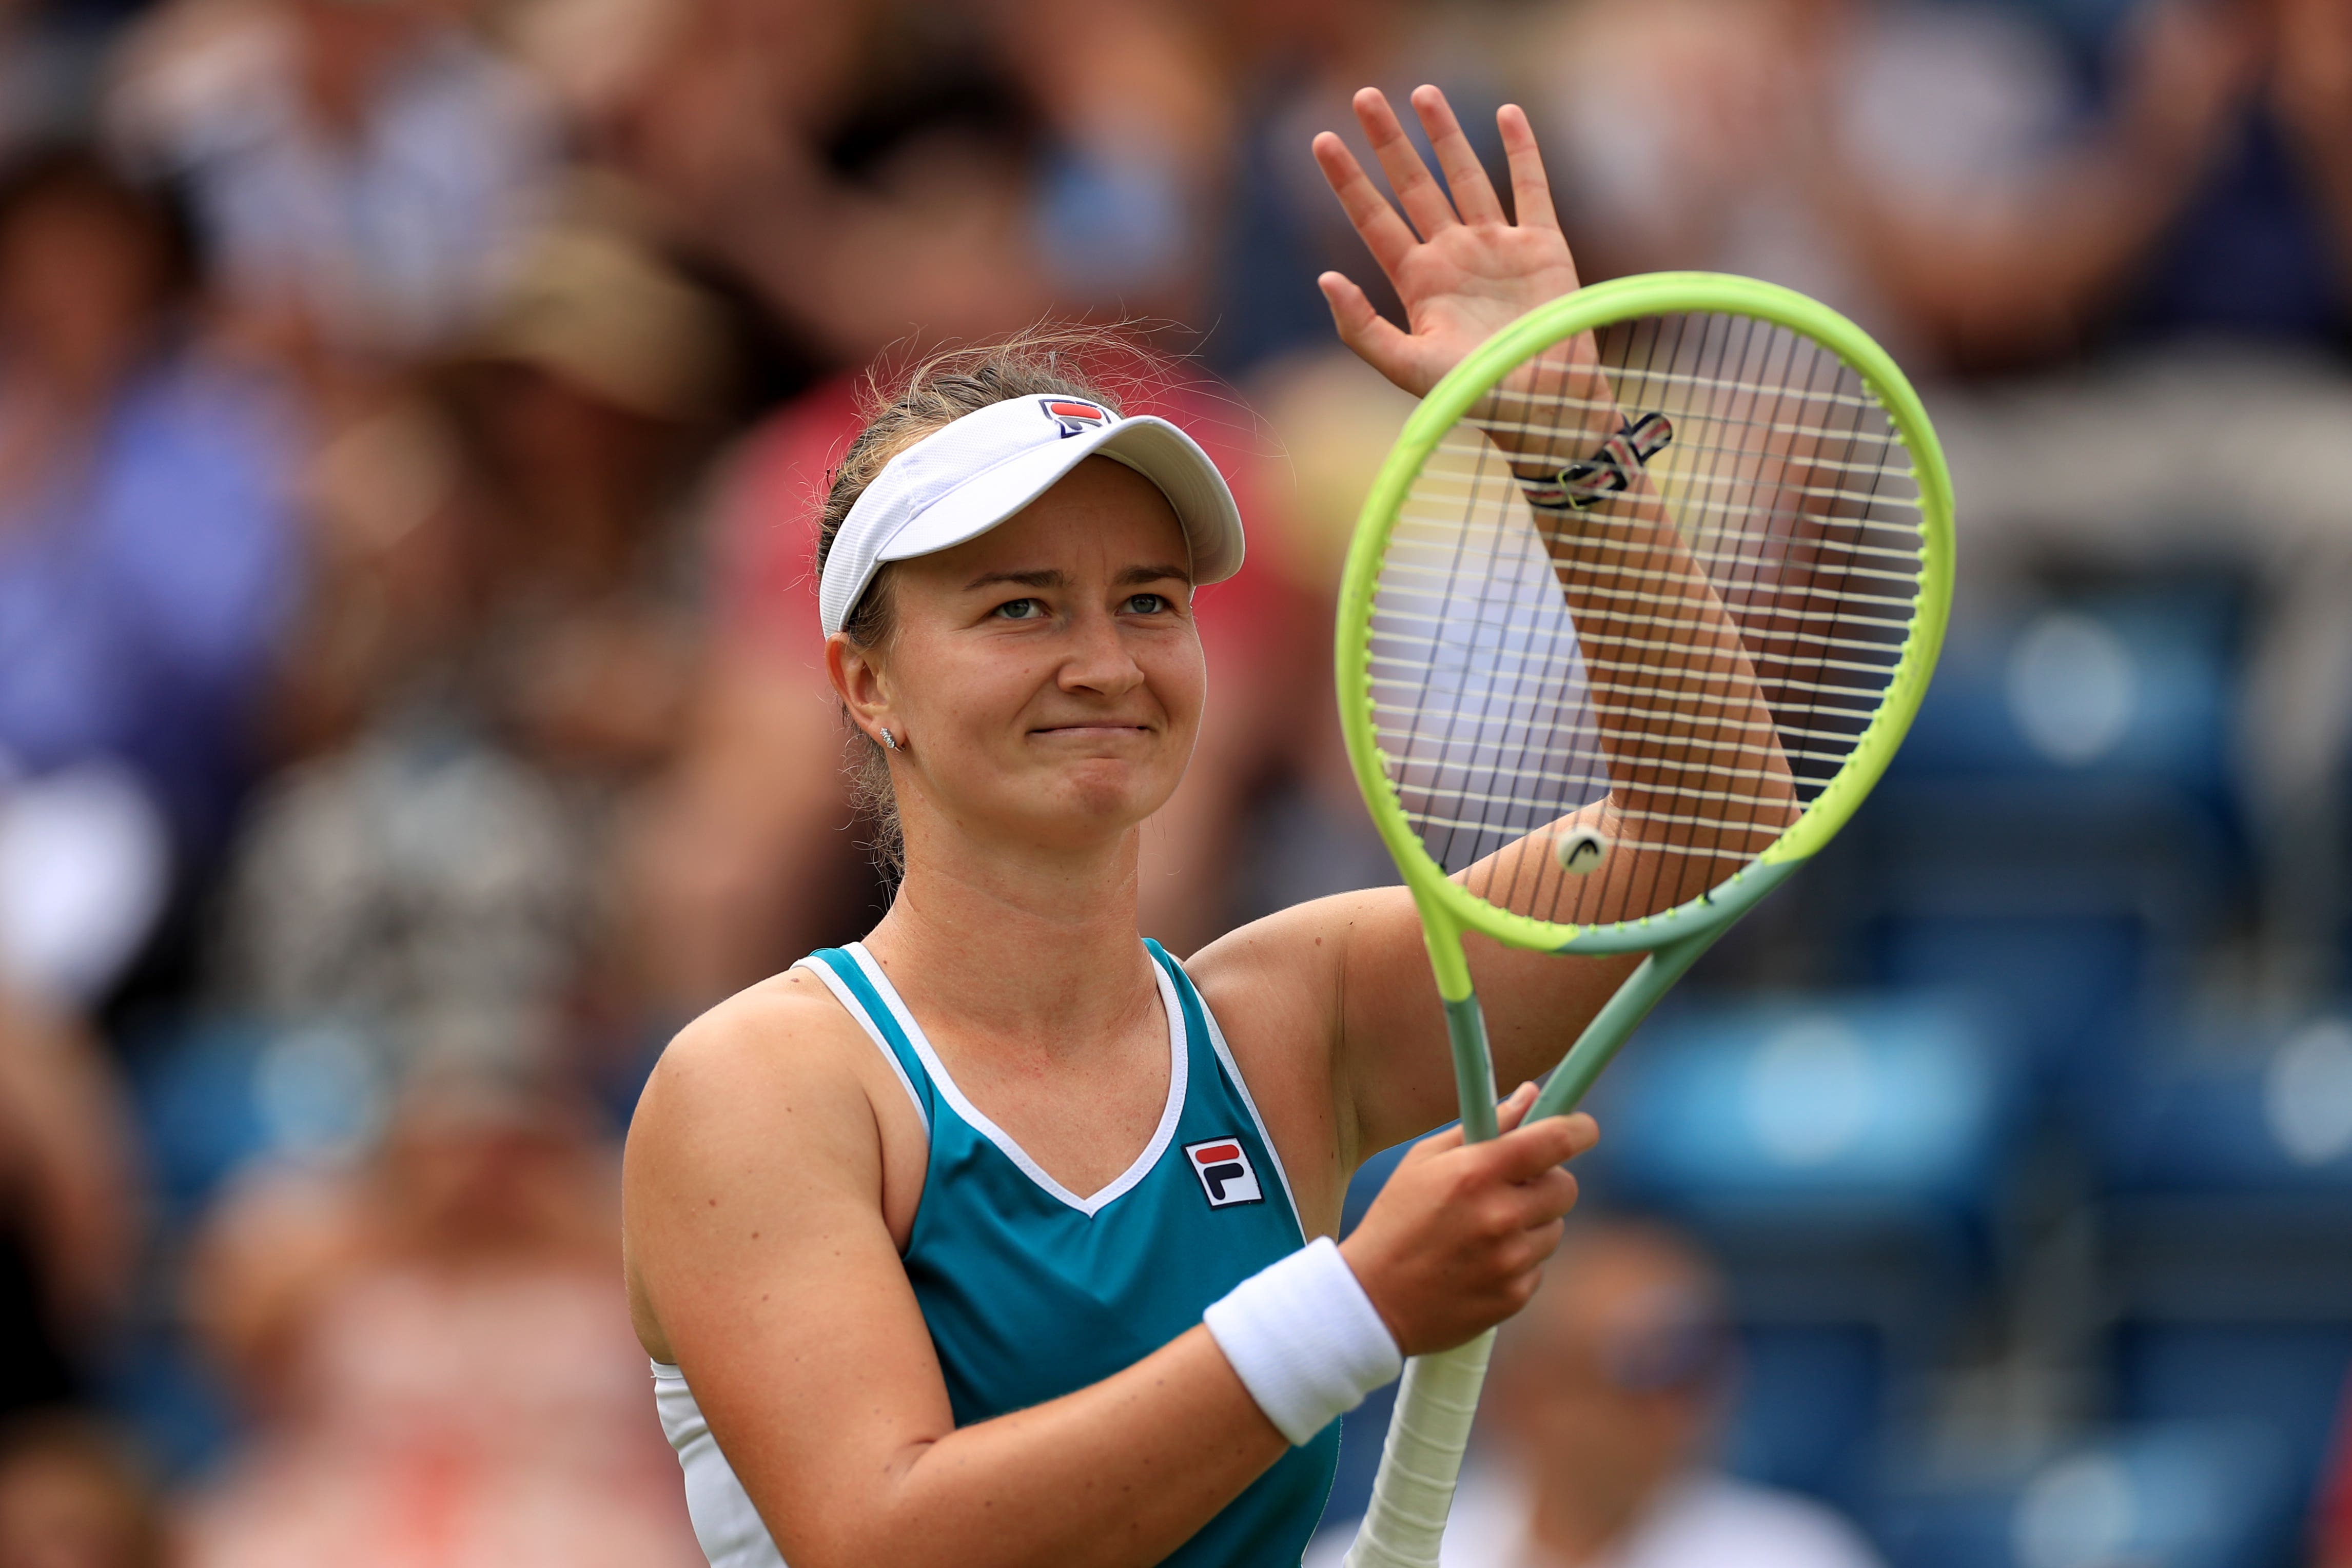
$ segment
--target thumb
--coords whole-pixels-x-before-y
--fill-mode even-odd
[[[1327,270],[1317,280],[1331,311],[1337,334],[1347,347],[1392,382],[1409,391],[1415,390],[1408,376],[1412,344],[1409,335],[1378,313],[1360,287],[1339,272]]]

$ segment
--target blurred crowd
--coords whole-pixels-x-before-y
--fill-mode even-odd
[[[1306,152],[1360,85],[1442,84],[1476,132],[1507,100],[1529,107],[1585,279],[1687,267],[1781,280],[1861,321],[1919,381],[1953,458],[1961,507],[1962,600],[1945,673],[1902,765],[1843,844],[1704,966],[1621,1089],[1596,1220],[1507,1356],[1462,1562],[1517,1564],[2352,1564],[2352,1448],[2328,1458],[2352,1322],[2352,4],[2316,0],[0,0],[0,1568],[574,1567],[698,1563],[616,1282],[615,1140],[660,1043],[710,1002],[871,922],[888,895],[850,803],[814,612],[813,504],[876,369],[1052,319],[1128,323],[1138,353],[1095,373],[1194,432],[1231,478],[1252,534],[1249,567],[1200,602],[1216,699],[1182,792],[1147,829],[1144,928],[1182,953],[1255,913],[1391,875],[1348,777],[1325,673],[1332,591],[1357,504],[1409,405],[1335,345],[1314,276],[1335,267],[1381,292]],[[1378,1410],[1353,1422],[1335,1520],[1359,1507]]]

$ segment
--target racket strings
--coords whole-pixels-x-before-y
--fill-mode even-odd
[[[1696,313],[1615,324],[1554,364],[1531,361],[1440,440],[1405,499],[1375,586],[1369,653],[1374,728],[1391,786],[1431,856],[1489,901],[1555,923],[1591,924],[1654,913],[1721,883],[1769,845],[1850,759],[1885,695],[1908,635],[1923,568],[1920,500],[1901,436],[1859,374],[1808,337],[1750,318]],[[1665,416],[1673,435],[1626,489],[1578,510],[1537,510],[1527,488],[1595,458],[1608,432],[1652,413]],[[1565,819],[1601,820],[1616,843],[1590,875],[1570,874],[1555,853]]]

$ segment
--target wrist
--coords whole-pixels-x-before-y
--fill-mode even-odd
[[[1383,1298],[1391,1292],[1381,1289],[1382,1277],[1379,1252],[1360,1227],[1346,1241],[1336,1243],[1336,1248],[1385,1329],[1401,1352],[1408,1340],[1405,1329]]]
[[[1395,1336],[1336,1245],[1324,1237],[1247,1279],[1203,1312],[1203,1322],[1249,1393],[1276,1428],[1294,1445],[1303,1445],[1402,1370],[1402,1359]]]

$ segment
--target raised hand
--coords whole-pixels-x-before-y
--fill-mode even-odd
[[[1339,337],[1350,349],[1403,390],[1420,396],[1495,331],[1535,307],[1580,286],[1572,258],[1559,226],[1532,130],[1522,109],[1507,104],[1496,113],[1510,174],[1517,222],[1507,220],[1496,192],[1440,89],[1424,84],[1411,98],[1444,174],[1444,185],[1426,167],[1382,93],[1368,87],[1354,96],[1353,110],[1403,211],[1392,208],[1339,136],[1327,132],[1314,139],[1313,154],[1353,226],[1401,299],[1408,320],[1403,329],[1378,315],[1361,288],[1339,272],[1325,272],[1318,281],[1331,309]]]
[[[1497,1107],[1498,1137],[1465,1146],[1459,1126],[1423,1140],[1409,1152],[1340,1250],[1402,1352],[1413,1356],[1459,1345],[1517,1312],[1530,1299],[1577,1198],[1577,1182],[1560,1164],[1595,1144],[1599,1130],[1589,1115],[1549,1117],[1522,1126],[1537,1093],[1529,1082]]]

